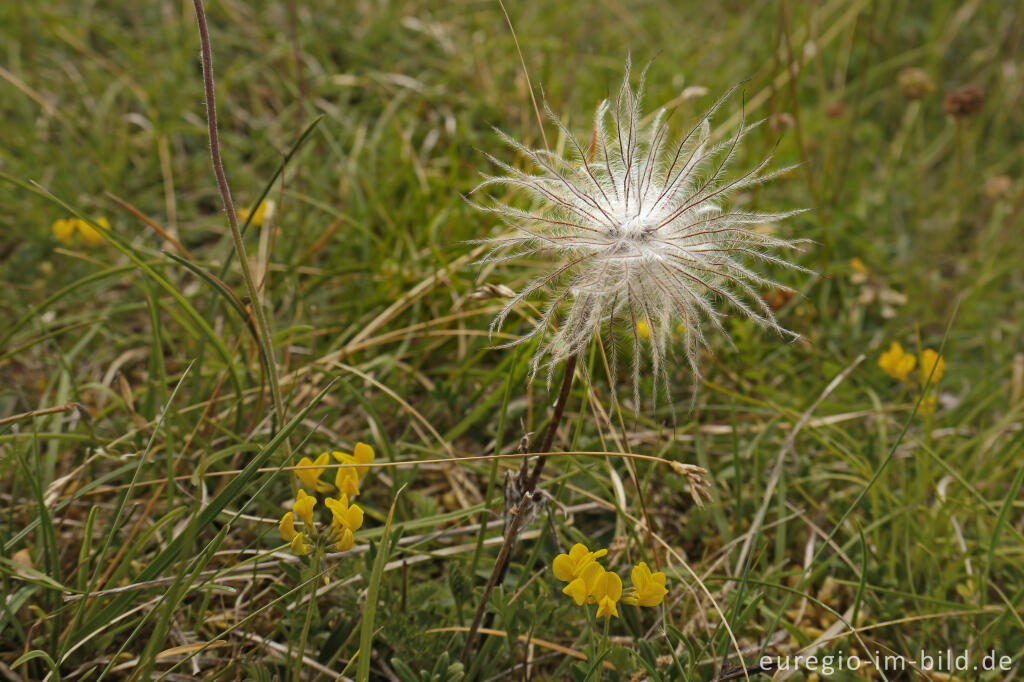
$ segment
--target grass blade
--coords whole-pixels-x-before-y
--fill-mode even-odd
[[[378,548],[367,590],[367,598],[361,625],[357,674],[356,678],[358,682],[369,682],[373,633],[378,594],[383,575],[384,569],[390,554],[390,549],[397,540],[390,537],[390,530],[397,501],[406,487],[402,486],[397,492],[389,510],[382,535],[378,544]]]

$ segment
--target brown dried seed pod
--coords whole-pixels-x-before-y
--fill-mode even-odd
[[[934,84],[926,72],[921,69],[914,67],[906,67],[900,71],[897,78],[901,93],[907,100],[915,100],[920,99],[933,92],[935,88]]]
[[[984,103],[984,91],[977,85],[969,84],[953,90],[947,93],[943,101],[944,110],[949,114],[957,118],[968,118],[979,113]]]

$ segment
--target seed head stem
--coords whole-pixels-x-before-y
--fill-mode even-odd
[[[468,662],[468,658],[473,649],[474,640],[486,610],[490,595],[496,585],[504,580],[509,563],[511,552],[515,545],[525,511],[538,484],[546,461],[550,455],[543,454],[538,459],[524,486],[520,500],[511,511],[512,519],[507,531],[470,627],[461,657],[464,664]],[[566,360],[560,390],[540,448],[531,447],[529,453],[550,453],[568,399],[576,369],[578,355],[572,354]]]
[[[271,393],[279,428],[285,424],[284,406],[277,373],[277,366],[267,320],[250,266],[222,160],[220,150],[217,120],[211,46],[206,18],[202,0],[193,0],[196,14],[201,44],[201,56],[212,164],[226,212],[232,236],[256,323],[260,350],[266,364]],[[286,452],[291,453],[287,439],[285,443]]]

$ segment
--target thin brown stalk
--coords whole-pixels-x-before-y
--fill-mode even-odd
[[[85,409],[84,406],[76,402],[72,402],[64,405],[34,410],[5,417],[0,419],[0,425],[4,425],[18,421],[24,420],[46,415],[77,410],[84,413]]]
[[[277,373],[277,366],[267,320],[246,252],[221,156],[217,123],[211,46],[206,18],[202,0],[193,0],[197,19],[201,43],[201,54],[211,155],[211,160],[227,216],[233,240],[257,326],[259,344],[266,363],[271,394],[279,427],[286,422],[284,406]],[[286,439],[285,444],[286,452],[290,454],[290,447]]]
[[[122,207],[155,231],[165,240],[169,242],[175,249],[179,253],[188,260],[194,262],[195,259],[179,240],[174,237],[170,232],[162,227],[143,213],[138,209],[127,201],[108,191],[103,193]]]
[[[511,511],[511,520],[498,555],[469,629],[461,657],[463,662],[467,662],[473,646],[478,629],[484,616],[491,592],[505,577],[511,553],[517,539],[526,507],[532,503],[532,496],[541,477],[545,463],[551,455],[546,454],[539,457],[522,490],[520,500]],[[567,359],[559,393],[540,448],[531,448],[529,454],[540,453],[550,453],[568,398],[575,373],[578,357],[574,354]]]

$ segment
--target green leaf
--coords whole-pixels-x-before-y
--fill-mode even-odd
[[[45,651],[39,650],[33,650],[21,656],[10,665],[15,669],[27,662],[38,658],[44,660],[53,674],[56,682],[61,679],[59,669],[57,665],[49,655]]]

